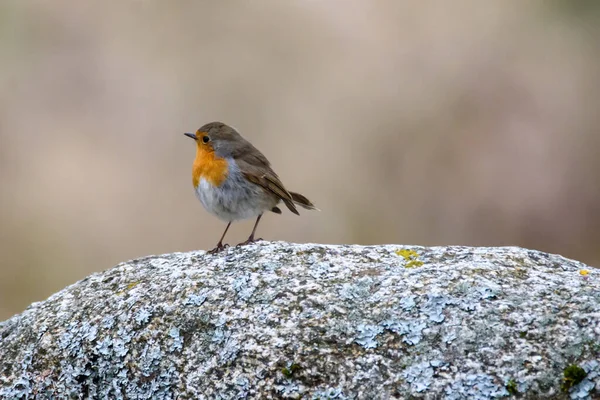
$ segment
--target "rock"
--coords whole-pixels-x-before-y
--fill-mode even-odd
[[[64,398],[103,399],[226,399],[260,398],[377,399],[403,398],[492,399],[518,394],[523,398],[592,398],[600,394],[600,271],[563,257],[520,248],[412,247],[390,245],[365,247],[262,242],[213,256],[202,252],[178,253],[133,260],[83,279],[0,324],[0,399]]]

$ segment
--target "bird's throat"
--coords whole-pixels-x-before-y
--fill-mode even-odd
[[[194,188],[197,188],[202,178],[214,186],[221,186],[227,177],[228,175],[228,163],[226,159],[217,157],[213,149],[208,149],[202,145],[197,146],[197,153],[193,165],[193,170],[192,175]]]

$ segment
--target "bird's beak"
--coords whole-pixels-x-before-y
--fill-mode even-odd
[[[189,133],[184,133],[184,135],[189,137],[195,140],[197,140],[197,138],[195,134]]]

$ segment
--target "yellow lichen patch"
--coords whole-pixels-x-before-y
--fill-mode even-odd
[[[140,282],[135,281],[130,283],[129,283],[124,290],[117,292],[117,296],[120,296],[124,294],[124,293],[138,285]]]
[[[588,275],[590,271],[585,269],[583,269],[579,271],[580,275],[585,276],[587,276]]]
[[[403,257],[406,262],[405,267],[408,268],[415,268],[419,267],[423,265],[422,261],[418,260],[419,255],[415,251],[406,249],[396,250],[395,253],[397,255]]]

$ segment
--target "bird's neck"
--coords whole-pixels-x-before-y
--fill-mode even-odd
[[[197,188],[201,180],[204,179],[214,186],[221,186],[227,177],[228,173],[228,163],[226,159],[218,157],[212,149],[207,149],[203,146],[198,146],[195,160],[194,160],[192,173],[193,185]]]

